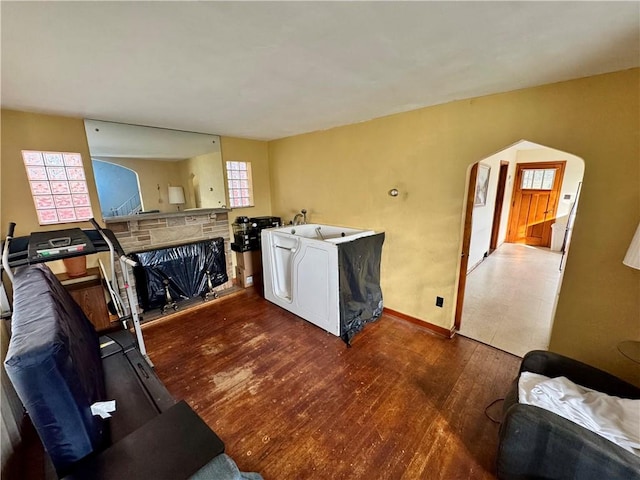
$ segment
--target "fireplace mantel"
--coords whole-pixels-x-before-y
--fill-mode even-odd
[[[125,217],[114,217],[104,219],[107,226],[115,235],[126,254],[146,250],[163,248],[220,237],[224,238],[226,267],[228,281],[215,289],[224,290],[232,288],[233,270],[231,252],[231,234],[228,219],[228,209],[195,209],[180,212],[160,213],[133,215]],[[118,272],[119,281],[122,273]]]
[[[125,252],[129,253],[148,249],[172,246],[188,242],[221,237],[225,240],[225,251],[228,251],[227,257],[230,266],[230,229],[228,221],[228,211],[221,209],[195,209],[181,212],[159,213],[135,215],[123,217],[114,217],[105,219],[108,228],[113,231]],[[232,273],[230,267],[228,273]]]
[[[144,213],[132,215],[112,217],[108,217],[104,218],[104,221],[110,229],[109,225],[116,223],[132,221],[137,221],[150,219],[178,217],[208,215],[212,218],[219,214],[228,214],[229,209],[215,208],[194,208],[181,211],[171,212],[166,212]]]

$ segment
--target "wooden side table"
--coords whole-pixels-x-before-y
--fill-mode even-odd
[[[99,268],[96,267],[87,269],[87,273],[81,277],[70,277],[65,273],[58,274],[56,275],[74,299],[80,306],[85,314],[94,326],[98,332],[108,330],[111,326],[102,280]]]

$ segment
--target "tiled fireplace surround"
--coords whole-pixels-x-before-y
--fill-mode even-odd
[[[160,213],[105,219],[106,227],[112,230],[126,254],[148,249],[161,248],[220,237],[224,238],[226,266],[228,281],[219,286],[215,290],[224,290],[232,287],[233,271],[230,246],[230,229],[228,221],[228,212],[217,209],[194,212],[184,212]],[[127,298],[124,290],[122,274],[118,262],[116,268],[122,297]],[[129,271],[131,282],[135,283],[131,269]],[[132,285],[134,295],[136,295],[135,285]]]

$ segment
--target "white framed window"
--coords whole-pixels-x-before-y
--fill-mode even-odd
[[[229,192],[230,208],[234,208],[254,206],[253,197],[253,191],[251,170],[251,166],[250,162],[236,161],[226,161],[228,193]]]
[[[44,225],[84,221],[94,218],[81,154],[77,153],[23,150],[22,155],[38,219],[40,225]]]

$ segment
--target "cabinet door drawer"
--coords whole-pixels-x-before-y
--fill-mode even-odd
[[[100,280],[96,279],[95,280],[67,285],[66,288],[74,299],[80,306],[85,314],[93,324],[97,331],[108,329],[110,325],[110,321],[103,288]]]

